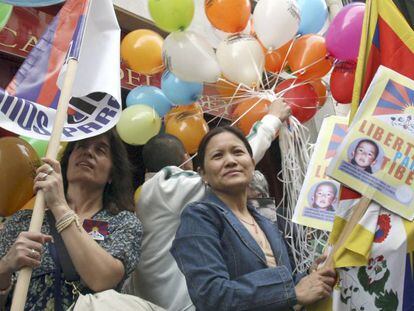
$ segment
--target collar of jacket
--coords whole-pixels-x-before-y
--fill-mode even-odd
[[[263,250],[242,223],[227,205],[216,196],[210,188],[206,193],[204,200],[213,205],[221,212],[226,220],[249,250],[252,251],[267,267],[267,264]],[[249,211],[253,216],[259,226],[265,234],[268,240],[278,265],[285,265],[289,266],[289,263],[283,262],[283,259],[278,256],[282,247],[283,240],[279,238],[275,238],[277,234],[280,234],[275,224],[274,224],[269,220],[259,214],[251,205],[247,204],[247,207]]]

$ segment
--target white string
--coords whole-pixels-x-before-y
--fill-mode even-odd
[[[286,241],[295,262],[297,272],[305,272],[312,263],[317,255],[321,253],[328,237],[327,233],[323,231],[299,225],[292,222],[292,218],[309,163],[313,147],[310,143],[310,140],[307,128],[300,123],[296,118],[290,117],[288,126],[281,126],[279,137],[279,142],[282,159],[282,169],[277,178],[283,183],[283,198],[277,209],[279,217],[283,220],[279,222],[285,224],[281,229],[284,233]]]

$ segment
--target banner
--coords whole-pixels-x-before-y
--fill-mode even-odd
[[[333,180],[326,175],[326,169],[334,156],[347,131],[348,118],[335,116],[332,116],[324,119],[306,174],[292,220],[296,223],[317,229],[331,231],[336,209],[337,209],[339,201],[339,183]]]
[[[414,220],[414,191],[413,187],[414,175],[414,81],[407,78],[387,68],[381,66],[371,84],[354,120],[349,129],[348,133],[340,146],[337,156],[332,161],[328,169],[328,175],[401,216],[410,220]]]
[[[63,130],[61,141],[72,141],[101,134],[114,126],[119,118],[121,110],[120,79],[119,65],[120,53],[120,31],[113,8],[112,2],[108,0],[98,0],[84,1],[68,0],[48,28],[38,43],[32,50],[10,84],[5,91],[0,90],[0,126],[17,134],[39,139],[47,140],[51,133],[60,93],[60,85],[65,73],[65,64],[69,58],[77,58],[79,63],[76,75],[69,107],[67,120]]]

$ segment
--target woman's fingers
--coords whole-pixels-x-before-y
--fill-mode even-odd
[[[61,174],[61,167],[59,161],[48,158],[42,158],[42,161],[51,167],[56,173]]]

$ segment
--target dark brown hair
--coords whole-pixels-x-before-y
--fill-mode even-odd
[[[112,168],[110,174],[112,181],[106,184],[103,195],[103,208],[106,209],[113,214],[117,214],[123,210],[134,211],[133,193],[131,167],[125,147],[114,128],[100,135],[108,137],[112,161]],[[67,169],[70,156],[78,142],[69,142],[60,160],[61,165],[64,189],[66,194],[68,186],[67,175]]]
[[[229,126],[226,126],[222,127],[217,127],[210,131],[205,135],[200,143],[198,151],[198,156],[200,160],[200,167],[203,171],[204,169],[205,156],[206,148],[210,140],[215,136],[219,134],[227,132],[232,134],[242,141],[246,148],[250,156],[253,157],[253,154],[252,149],[248,141],[242,132],[237,128]]]

